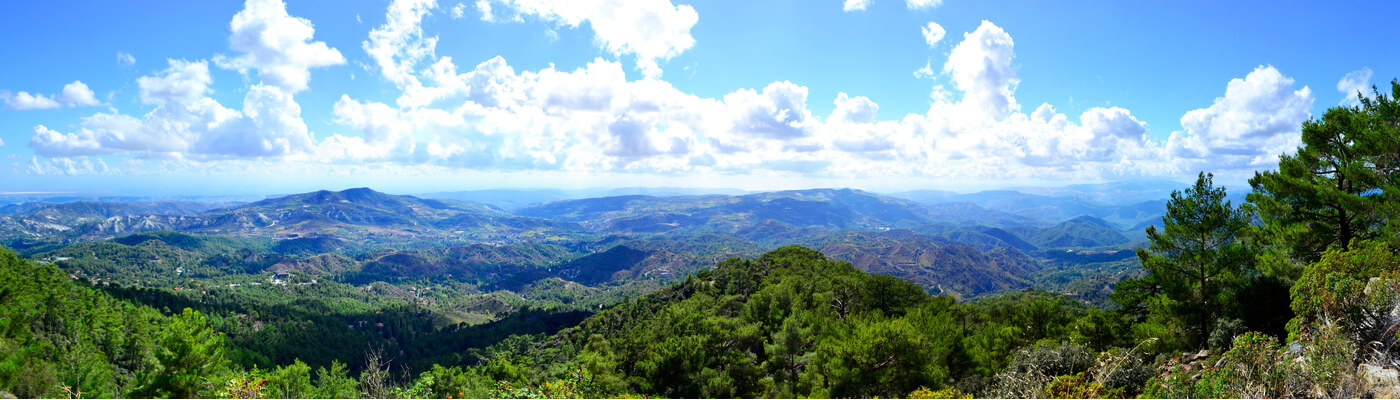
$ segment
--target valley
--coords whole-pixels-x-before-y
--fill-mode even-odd
[[[176,202],[95,202],[11,204],[0,209],[0,243],[40,262],[51,262],[80,276],[132,285],[189,286],[205,279],[248,280],[280,272],[296,272],[353,285],[451,282],[484,293],[506,291],[526,297],[538,280],[553,279],[607,293],[614,291],[649,291],[731,257],[751,257],[781,246],[795,244],[811,247],[868,272],[914,280],[931,293],[966,297],[1036,287],[1043,270],[1131,259],[1133,227],[1143,221],[1112,222],[1087,214],[1059,220],[1030,217],[1051,209],[1108,214],[1121,207],[1044,196],[1039,207],[995,212],[953,197],[951,202],[924,203],[849,189],[825,189],[732,195],[622,196],[559,200],[504,209],[484,203],[391,195],[363,188],[290,195],[241,204]],[[991,204],[1029,204],[1024,195],[992,192],[967,196],[1004,199]]]

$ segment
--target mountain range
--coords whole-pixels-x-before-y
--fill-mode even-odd
[[[273,197],[249,203],[123,202],[24,203],[0,207],[0,236],[6,245],[28,254],[71,259],[137,251],[127,235],[163,231],[140,247],[177,237],[227,237],[242,241],[221,251],[228,253],[241,246],[251,251],[229,259],[222,253],[188,257],[244,265],[225,272],[293,270],[358,284],[449,280],[488,290],[529,291],[547,281],[583,287],[639,284],[653,288],[729,257],[750,257],[787,244],[806,245],[869,272],[908,278],[933,293],[967,296],[1031,287],[1044,267],[1078,262],[1075,254],[1128,249],[1141,238],[1124,229],[1127,222],[1152,223],[1152,202],[1112,206],[1082,199],[997,191],[963,194],[944,192],[907,192],[906,199],[851,189],[815,189],[729,195],[715,194],[662,196],[638,194],[552,201],[506,208],[488,203],[387,194],[364,188]],[[68,244],[97,241],[109,250],[63,251]],[[171,254],[126,257],[167,259]]]

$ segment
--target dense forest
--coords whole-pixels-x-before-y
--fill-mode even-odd
[[[1085,282],[1081,269],[1052,270],[1036,279],[1063,287],[1111,287],[1089,297],[1032,289],[1023,253],[942,245],[941,257],[986,258],[978,263],[999,268],[959,282],[1003,280],[982,290],[969,283],[957,290],[995,294],[960,298],[923,274],[908,279],[884,274],[903,265],[861,257],[858,265],[816,251],[862,254],[842,242],[861,239],[897,249],[922,239],[846,233],[745,257],[731,256],[698,270],[681,269],[697,258],[667,250],[664,244],[607,239],[610,250],[562,245],[506,243],[401,252],[383,249],[353,257],[315,249],[336,247],[304,238],[291,242],[160,232],[27,250],[31,260],[0,249],[0,391],[20,397],[421,398],[775,397],[1041,398],[1400,397],[1400,334],[1400,81],[1392,89],[1304,123],[1297,153],[1281,156],[1278,169],[1255,173],[1245,202],[1236,205],[1208,172],[1167,200],[1161,224],[1144,228],[1146,244],[1126,261],[1111,251],[1086,253],[1089,266],[1114,272]],[[1038,246],[1099,246],[1128,240],[1090,217],[1036,232]],[[490,220],[508,227],[492,238],[565,225],[496,214]],[[754,251],[721,235],[698,234],[688,245],[712,241],[710,254],[747,255]],[[948,231],[1013,245],[1034,246],[1007,232]],[[674,279],[620,283],[612,278],[674,275]],[[567,209],[581,224],[590,225],[588,209]],[[705,216],[706,227],[731,223],[717,214]],[[858,222],[878,227],[884,221],[865,216]],[[316,256],[284,259],[282,253]],[[449,206],[430,209],[435,218]]]

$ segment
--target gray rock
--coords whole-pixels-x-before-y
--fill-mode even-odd
[[[1357,377],[1360,383],[1359,394],[1364,397],[1375,398],[1400,398],[1400,374],[1395,370],[1371,364],[1360,364],[1357,370]]]

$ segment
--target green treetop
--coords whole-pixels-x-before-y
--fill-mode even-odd
[[[1168,301],[1159,303],[1164,310],[1153,310],[1167,313],[1183,321],[1192,332],[1191,345],[1201,346],[1210,335],[1212,322],[1223,314],[1226,305],[1247,271],[1252,267],[1253,256],[1240,236],[1249,224],[1250,216],[1248,209],[1234,207],[1225,198],[1225,188],[1213,186],[1211,174],[1201,173],[1194,185],[1183,192],[1172,192],[1163,220],[1164,227],[1161,231],[1149,226],[1146,231],[1150,244],[1148,249],[1138,249],[1138,255],[1142,264],[1151,274],[1148,278]]]
[[[1400,163],[1400,111],[1395,98],[1400,95],[1400,82],[1392,81],[1392,96],[1386,96],[1376,89],[1374,99],[1360,98],[1360,106],[1330,108],[1320,120],[1310,120],[1303,124],[1302,145],[1294,155],[1281,155],[1278,170],[1258,173],[1249,181],[1254,190],[1247,199],[1257,207],[1262,225],[1257,236],[1269,251],[1261,256],[1262,270],[1288,280],[1297,279],[1305,265],[1316,261],[1329,249],[1348,250],[1353,241],[1377,238],[1395,210],[1394,200],[1399,194],[1396,187]]]

